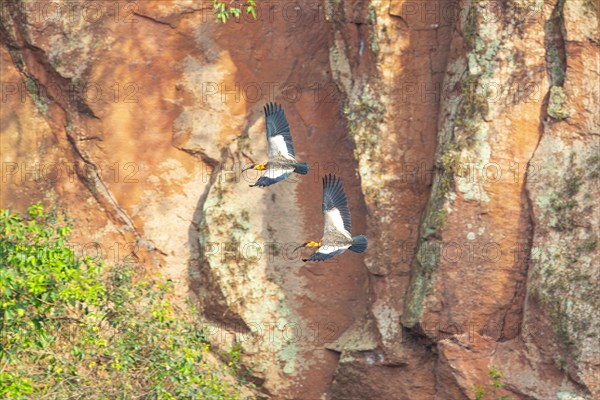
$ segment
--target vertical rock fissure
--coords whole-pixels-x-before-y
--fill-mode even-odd
[[[546,62],[546,66],[550,80],[550,88],[546,96],[547,100],[545,104],[545,114],[558,121],[568,117],[568,112],[564,110],[563,106],[566,101],[566,96],[563,87],[566,77],[567,67],[567,63],[564,33],[564,6],[565,0],[557,0],[551,15],[545,24],[545,42],[544,44],[546,52],[545,58]]]
[[[566,78],[567,62],[564,35],[564,4],[565,0],[558,0],[549,19],[545,22],[545,34],[546,64],[551,86],[562,86]]]
[[[525,243],[517,245],[515,256],[515,262],[522,262],[522,267],[519,272],[520,276],[515,288],[514,295],[505,309],[502,319],[501,334],[497,341],[504,341],[513,339],[521,334],[524,318],[524,312],[527,293],[529,270],[531,259],[531,253],[535,228],[534,225],[532,201],[526,187],[527,183],[527,173],[526,171],[524,179],[521,197],[526,217],[527,230],[524,237]],[[529,166],[530,160],[526,166]]]

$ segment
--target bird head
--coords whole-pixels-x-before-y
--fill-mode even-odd
[[[263,171],[266,170],[267,166],[267,163],[263,163],[265,164],[253,164],[250,166],[242,170],[242,172],[252,169],[253,170]]]
[[[321,241],[317,242],[313,241],[308,240],[310,241],[307,241],[303,244],[297,247],[294,251],[294,252],[301,248],[305,247],[312,248],[319,248],[321,245]]]

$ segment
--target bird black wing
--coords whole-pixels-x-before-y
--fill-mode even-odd
[[[270,171],[268,168],[266,173],[258,179],[254,185],[250,185],[250,187],[258,186],[259,187],[266,187],[281,181],[287,178],[292,174],[291,170],[279,169],[279,171]]]
[[[332,231],[336,231],[344,233],[344,229],[349,235],[351,231],[351,218],[347,203],[347,198],[340,179],[334,175],[329,174],[323,178],[323,196],[322,211],[325,216],[325,232]]]
[[[289,125],[281,105],[274,103],[268,103],[264,108],[266,123],[267,139],[269,146],[269,159],[275,158],[278,156],[294,159],[295,153]]]
[[[340,254],[344,252],[345,250],[346,249],[342,249],[329,253],[323,253],[318,251],[309,256],[309,258],[305,259],[303,259],[304,262],[315,261],[319,262],[320,261],[324,261]]]

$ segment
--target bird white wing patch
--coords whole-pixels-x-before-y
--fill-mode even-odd
[[[350,245],[341,246],[331,245],[325,245],[320,247],[317,251],[317,253],[328,254],[335,253],[333,252],[343,251],[347,250],[350,246]]]
[[[284,137],[281,135],[276,135],[268,139],[269,145],[269,156],[268,154],[269,159],[277,158],[279,156],[283,157],[290,160],[295,161],[295,159],[290,153],[286,144]]]
[[[325,219],[324,236],[328,233],[326,232],[336,231],[351,239],[351,234],[345,229],[342,217],[340,211],[336,208],[325,211]]]
[[[268,166],[265,172],[264,176],[265,176],[270,179],[276,180],[283,175],[286,174],[292,173],[294,169],[290,168],[274,167]]]

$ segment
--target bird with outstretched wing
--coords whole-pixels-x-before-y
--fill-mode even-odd
[[[260,164],[253,164],[241,172],[251,169],[265,172],[251,187],[257,186],[264,187],[272,185],[289,177],[293,172],[304,175],[308,173],[309,169],[309,165],[304,162],[296,162],[293,142],[288,122],[281,106],[275,103],[268,103],[264,108],[266,123],[266,129],[268,148],[268,162]]]
[[[351,218],[347,203],[347,198],[340,179],[334,175],[329,174],[323,178],[323,195],[322,210],[324,217],[324,231],[322,239],[318,242],[314,241],[308,241],[295,249],[297,250],[303,247],[314,248],[318,249],[307,259],[303,259],[303,261],[323,261],[340,254],[348,250],[358,253],[364,252],[368,245],[367,237],[363,235],[352,237],[351,232]]]

